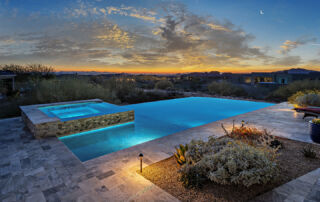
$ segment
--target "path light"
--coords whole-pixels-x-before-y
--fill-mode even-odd
[[[140,171],[142,174],[142,166],[143,154],[141,153],[139,154],[140,162]]]

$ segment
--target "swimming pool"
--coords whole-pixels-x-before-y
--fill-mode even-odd
[[[215,98],[197,97],[191,97],[187,98],[183,98],[152,102],[121,106],[125,110],[135,110],[135,121],[115,126],[75,134],[59,138],[81,161],[85,161],[110,153],[165,136],[194,127],[200,126],[208,123],[238,115],[274,105],[270,103],[256,102],[237,100]]]

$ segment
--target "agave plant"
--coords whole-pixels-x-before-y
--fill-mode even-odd
[[[186,144],[185,146],[181,144],[180,144],[178,149],[176,146],[175,150],[176,148],[176,152],[174,154],[176,161],[179,165],[182,165],[186,163],[186,159],[185,156],[186,152],[188,149],[188,145]]]

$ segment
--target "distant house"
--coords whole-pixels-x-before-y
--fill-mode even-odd
[[[15,90],[15,80],[14,80],[16,76],[15,74],[9,71],[0,71],[0,80],[5,82],[3,83],[10,88],[12,89],[10,90]]]
[[[297,80],[312,79],[310,80],[320,79],[320,72],[316,71],[309,70],[303,69],[291,69],[283,71],[267,73],[261,72],[254,72],[250,74],[247,74],[243,76],[243,82],[248,84],[255,85],[259,84],[260,85],[285,85]]]
[[[280,73],[251,73],[250,77],[251,78],[246,80],[248,84],[249,82],[253,85],[257,84],[268,85],[275,85],[273,84],[280,85],[284,85],[289,83],[292,79],[291,75]]]
[[[201,80],[209,78],[220,78],[221,75],[220,72],[216,71],[212,71],[210,72],[195,72],[180,74],[178,74],[178,79],[183,80],[194,80],[192,79],[197,78]],[[172,75],[175,77],[176,77],[176,75]]]

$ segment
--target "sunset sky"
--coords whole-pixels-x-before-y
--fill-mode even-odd
[[[31,64],[38,63],[51,66],[60,71],[95,71],[149,73],[166,73],[210,71],[233,72],[271,71],[299,67],[316,70],[320,70],[320,1],[316,0],[178,0],[161,1],[157,0],[59,0],[0,0],[0,64]]]

